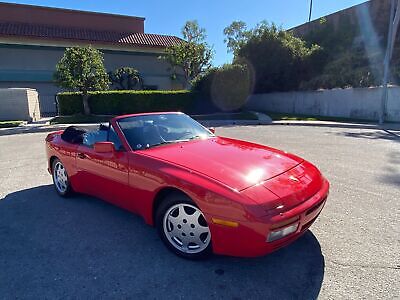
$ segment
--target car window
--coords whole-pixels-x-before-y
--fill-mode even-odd
[[[145,140],[144,135],[143,125],[144,125],[142,120],[132,120],[134,121],[130,122],[119,123],[123,130],[123,132],[126,138],[129,142],[131,147],[136,150],[141,149],[144,147]]]
[[[102,142],[107,141],[107,133],[109,133],[105,130],[96,130],[92,131],[89,131],[83,134],[83,145],[92,148],[95,143],[98,142]]]
[[[161,114],[142,115],[129,117],[119,120],[118,123],[131,147],[135,150],[146,149],[151,147],[165,144],[189,141],[193,139],[202,138],[208,138],[213,136],[213,134],[187,115],[181,113],[171,114]]]
[[[113,142],[116,150],[122,150],[124,149],[120,140],[118,136],[113,127],[114,126],[110,126],[108,134],[108,141]]]

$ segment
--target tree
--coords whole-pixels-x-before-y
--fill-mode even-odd
[[[227,45],[228,51],[233,53],[235,58],[237,58],[238,53],[241,48],[245,46],[252,37],[260,35],[271,27],[277,27],[273,24],[271,25],[266,21],[264,20],[259,23],[252,29],[248,29],[246,23],[242,21],[233,21],[230,25],[225,28],[223,32],[226,37],[224,41]]]
[[[200,28],[197,21],[187,21],[182,30],[182,35],[184,40],[180,43],[167,47],[162,58],[171,64],[173,71],[173,77],[176,77],[177,69],[178,68],[182,69],[186,84],[191,83],[193,79],[204,72],[211,67],[211,61],[213,57],[213,52],[210,46],[205,41],[206,36],[204,28]]]
[[[56,71],[54,74],[54,78],[58,86],[70,90],[80,91],[82,96],[84,111],[86,115],[90,114],[90,109],[88,101],[89,96],[87,92],[95,90],[104,90],[108,89],[109,81],[103,62],[104,61],[102,53],[98,50],[89,46],[85,47],[74,47],[66,49],[63,56],[56,66]]]
[[[111,82],[116,85],[122,90],[130,90],[134,89],[138,86],[138,89],[142,89],[143,85],[143,81],[140,75],[139,71],[131,67],[121,67],[109,73],[109,77]]]
[[[255,26],[253,29],[247,29],[245,23],[241,22],[234,22],[223,31],[227,37],[228,48],[232,49],[234,53],[234,63],[239,63],[248,65],[250,70],[254,70],[255,78],[255,92],[262,93],[266,92],[294,90],[298,88],[302,80],[308,80],[312,72],[310,60],[321,48],[316,45],[308,46],[305,41],[299,38],[277,26],[263,21]]]
[[[251,31],[247,29],[247,26],[245,22],[241,21],[233,21],[230,25],[225,28],[223,32],[226,37],[223,41],[227,44],[228,52],[237,53],[241,47],[245,44],[251,35]]]
[[[199,44],[204,42],[207,36],[206,37],[206,32],[204,28],[200,28],[196,19],[191,21],[187,21],[182,29],[181,33],[182,33],[184,39],[188,42],[192,42],[197,43]]]

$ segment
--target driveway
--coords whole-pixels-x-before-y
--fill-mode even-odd
[[[0,298],[96,298],[211,299],[338,299],[391,299],[400,297],[400,136],[398,132],[367,129],[273,125],[266,126],[218,127],[217,134],[265,144],[295,153],[316,164],[331,182],[331,193],[323,213],[308,233],[292,245],[265,257],[254,259],[245,259],[216,256],[206,261],[193,262],[180,259],[168,252],[159,240],[155,230],[145,225],[141,218],[93,198],[80,195],[67,199],[59,198],[51,185],[51,177],[47,174],[44,147],[45,133],[29,133],[0,136]]]

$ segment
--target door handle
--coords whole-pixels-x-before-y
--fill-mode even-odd
[[[87,158],[85,157],[87,156],[83,153],[79,153],[77,154],[78,158],[83,159]]]

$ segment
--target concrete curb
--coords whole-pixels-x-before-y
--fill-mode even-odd
[[[258,112],[254,111],[249,111],[252,113],[256,115],[258,119],[258,120],[266,122],[272,123],[272,121],[273,121],[271,117],[263,113]]]
[[[225,126],[237,126],[256,125],[269,125],[272,123],[268,121],[256,120],[198,120],[199,123],[206,127],[211,127],[216,126],[214,127]]]
[[[253,111],[250,112],[254,114],[257,116],[258,120],[196,120],[201,124],[206,127],[219,126],[233,126],[260,125],[267,125],[272,124],[272,119],[268,116],[266,114]]]
[[[326,127],[349,128],[369,129],[392,130],[400,130],[400,123],[387,123],[382,125],[375,123],[354,123],[344,122],[322,121],[294,121],[296,120],[290,121],[283,120],[281,121],[273,121],[271,125],[275,125],[298,126],[309,126]]]
[[[387,130],[400,131],[400,123],[392,123],[380,125],[375,123],[349,123],[343,122],[321,121],[276,121],[270,122],[264,119],[265,120],[201,120],[199,121],[203,126],[208,127],[238,126],[276,125],[287,126],[300,126],[323,127],[349,128],[360,129]],[[18,134],[36,133],[45,132],[50,132],[64,129],[69,126],[78,126],[90,129],[97,127],[101,123],[85,123],[83,124],[57,124],[53,125],[43,124],[29,124],[22,126],[10,128],[0,128],[0,136]]]

